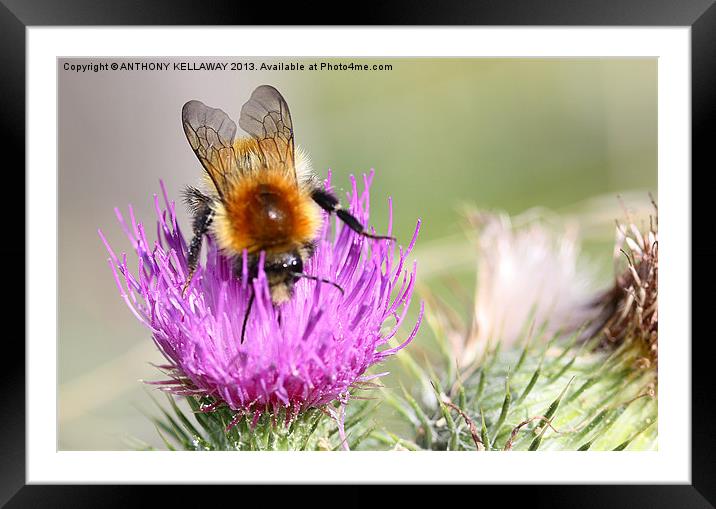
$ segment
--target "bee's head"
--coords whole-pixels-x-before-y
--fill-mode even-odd
[[[288,275],[292,276],[293,280],[297,279],[293,274],[301,274],[303,271],[303,261],[297,250],[279,255],[278,258],[278,263],[279,267],[272,269],[278,272],[284,272]],[[268,267],[267,272],[268,274]]]
[[[299,253],[294,251],[267,256],[264,269],[270,287],[273,302],[277,304],[288,300],[291,296],[293,288],[300,275],[303,271],[303,261]]]
[[[294,286],[298,279],[304,278],[332,285],[342,293],[344,292],[343,288],[335,282],[315,275],[307,274],[303,273],[304,263],[304,256],[310,256],[307,251],[292,251],[283,253],[267,255],[264,267],[264,271],[268,280],[271,293],[272,300],[274,304],[280,304],[290,299],[292,295]],[[250,269],[251,276],[255,278],[255,272]]]

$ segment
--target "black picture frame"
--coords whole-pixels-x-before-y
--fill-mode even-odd
[[[436,2],[357,3],[339,16],[340,24],[420,25],[679,26],[691,26],[692,118],[692,168],[700,167],[702,173],[714,167],[713,140],[707,127],[716,114],[716,0],[514,0],[461,2],[452,0]],[[261,5],[237,0],[212,2],[210,7],[198,8],[199,3],[182,0],[122,1],[76,0],[58,2],[50,0],[0,0],[0,95],[4,174],[20,179],[21,172],[9,168],[25,168],[25,29],[30,26],[178,25],[319,24],[317,13],[336,13],[336,4],[300,3],[272,9],[270,21]],[[692,342],[692,485],[531,486],[520,489],[509,488],[511,505],[545,503],[552,507],[712,507],[716,500],[716,434],[712,431],[714,400],[707,374],[713,363],[709,354],[711,338]],[[25,484],[25,349],[9,330],[4,337],[3,366],[4,411],[0,422],[0,503],[12,507],[91,507],[119,504],[125,507],[144,497],[141,491],[127,486],[66,486]],[[12,246],[1,250],[5,267],[19,279],[21,273],[14,268],[24,261],[25,249],[17,219],[18,211],[6,211],[13,220]],[[709,240],[697,244],[691,255],[714,255],[715,241],[709,236]],[[371,502],[355,487],[341,497]],[[5,291],[10,299],[20,303],[20,291]],[[486,502],[484,490],[475,495],[475,503]],[[186,501],[186,490],[175,490],[175,495]],[[499,487],[491,495],[504,496],[506,487]],[[13,184],[17,196],[24,182]],[[706,306],[708,302],[694,300],[693,305]],[[203,492],[222,493],[206,486]],[[692,331],[685,331],[684,340],[688,340]],[[327,24],[336,24],[330,20],[319,20]],[[172,503],[170,496],[161,503]]]

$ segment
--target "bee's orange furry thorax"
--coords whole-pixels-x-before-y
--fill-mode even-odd
[[[296,248],[316,238],[320,224],[320,211],[308,192],[297,185],[296,181],[281,171],[264,170],[250,175],[245,175],[234,183],[223,198],[223,208],[217,215],[214,228],[220,247],[231,254],[239,254],[245,249],[251,253],[263,250],[269,252],[280,252]]]

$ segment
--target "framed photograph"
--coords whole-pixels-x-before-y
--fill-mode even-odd
[[[25,408],[14,404],[2,425],[7,460],[3,500],[17,506],[50,504],[57,484],[323,483],[562,484],[564,506],[600,507],[617,503],[649,507],[708,507],[713,498],[708,386],[705,347],[691,341],[691,167],[708,146],[702,129],[713,104],[714,7],[708,1],[668,6],[584,4],[569,16],[552,3],[532,11],[451,6],[440,14],[406,11],[404,21],[418,26],[344,27],[218,26],[250,20],[233,18],[228,3],[198,20],[187,3],[138,11],[6,2],[0,11],[5,69],[6,139],[15,140],[25,125],[26,209],[26,335],[24,372],[11,373],[8,386],[25,390]],[[384,12],[379,23],[392,24],[396,13]]]

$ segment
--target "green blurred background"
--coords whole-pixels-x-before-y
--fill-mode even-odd
[[[282,92],[290,105],[298,144],[308,150],[320,177],[331,167],[337,189],[349,189],[348,175],[377,169],[371,196],[373,223],[378,231],[385,230],[388,195],[394,199],[395,232],[399,240],[407,243],[418,217],[424,223],[415,253],[421,285],[439,286],[447,275],[472,287],[475,261],[472,246],[462,232],[460,207],[465,204],[517,213],[533,207],[546,207],[581,222],[587,255],[605,283],[610,276],[614,218],[622,216],[617,193],[631,206],[643,205],[657,187],[657,60],[653,59],[410,59],[301,59],[307,65],[314,62],[392,64],[392,71],[207,72],[167,71],[75,73],[63,70],[63,62],[80,63],[107,61],[102,59],[59,59],[59,211],[58,448],[70,450],[126,449],[131,435],[161,448],[161,442],[143,411],[156,412],[140,379],[158,379],[159,373],[148,363],[162,361],[145,329],[138,324],[119,297],[96,229],[101,227],[117,251],[130,249],[114,218],[113,207],[132,204],[140,220],[153,225],[152,196],[161,177],[175,199],[183,185],[198,182],[202,170],[185,141],[179,113],[185,101],[197,98],[238,120],[240,108],[257,84],[270,83]],[[127,59],[127,61],[165,62],[236,61],[231,58],[191,59]],[[425,326],[415,342],[417,349],[430,333]],[[276,59],[242,58],[237,61],[271,62]],[[187,215],[182,211],[181,222],[187,232]]]

